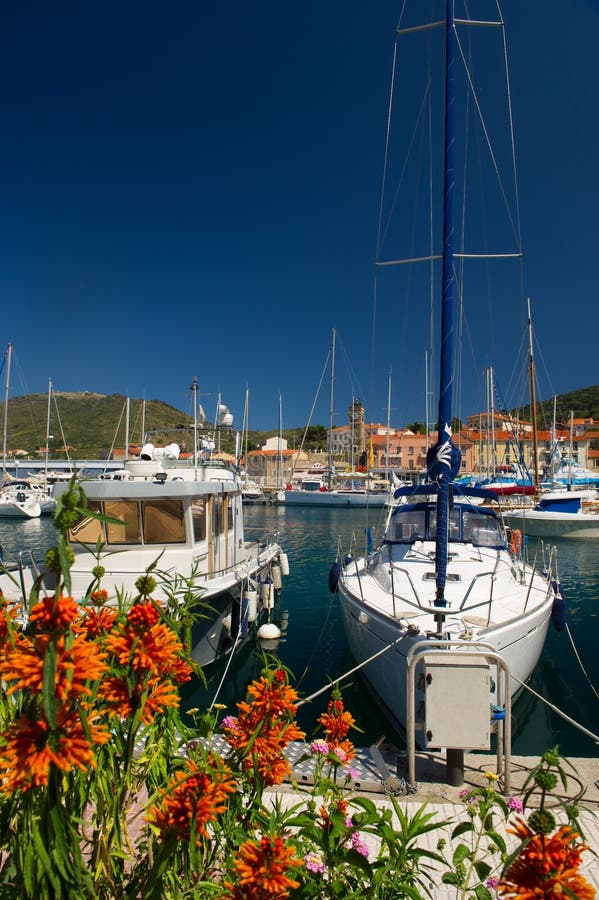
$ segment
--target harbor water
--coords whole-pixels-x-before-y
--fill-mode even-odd
[[[354,664],[346,646],[338,597],[327,590],[330,565],[349,551],[354,555],[364,552],[367,527],[375,538],[382,528],[385,510],[316,509],[258,505],[245,507],[246,540],[271,531],[279,534],[279,541],[289,556],[290,571],[273,615],[283,634],[275,648],[269,648],[292,673],[300,696],[308,697],[349,671]],[[569,631],[556,632],[551,625],[545,649],[530,684],[536,693],[592,732],[598,732],[599,691],[599,541],[562,541],[558,545],[559,573],[567,601]],[[557,744],[566,757],[595,757],[597,749],[592,739],[564,720],[543,701],[524,691],[513,707],[513,753],[532,757]],[[260,672],[264,652],[251,637],[237,650],[233,658],[219,661],[205,670],[206,687],[199,680],[184,687],[183,708],[204,708],[216,699],[234,714],[236,702],[244,697],[246,684]],[[394,729],[376,703],[360,673],[355,673],[342,683],[344,700],[360,730],[352,734],[356,745],[367,746],[381,739],[401,749],[405,744],[403,736]],[[46,548],[54,543],[53,527],[49,517],[24,521],[0,519],[0,541],[7,557],[21,551],[41,559]],[[309,737],[313,734],[317,718],[327,705],[329,690],[300,708],[298,719]]]

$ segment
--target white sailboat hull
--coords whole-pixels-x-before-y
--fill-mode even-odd
[[[386,492],[350,491],[319,491],[285,490],[285,504],[291,506],[298,506],[326,508],[381,508],[385,506],[389,496]]]

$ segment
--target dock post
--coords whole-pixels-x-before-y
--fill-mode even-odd
[[[447,749],[446,754],[446,777],[448,786],[461,787],[464,783],[464,753],[463,749]]]

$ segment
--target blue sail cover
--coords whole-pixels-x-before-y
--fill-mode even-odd
[[[436,589],[435,606],[444,607],[448,604],[445,598],[448,552],[449,506],[449,486],[452,479],[452,462],[455,448],[451,440],[452,404],[453,335],[454,279],[453,262],[455,174],[454,169],[454,118],[455,92],[454,88],[455,48],[454,0],[447,0],[446,9],[445,62],[445,134],[444,157],[443,238],[441,333],[440,359],[439,424],[438,442],[432,449],[431,457],[435,459],[436,479],[438,485],[436,555],[435,559]]]

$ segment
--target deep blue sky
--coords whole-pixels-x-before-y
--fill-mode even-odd
[[[57,391],[86,390],[161,399],[187,411],[192,377],[197,375],[205,409],[210,417],[219,389],[241,426],[245,385],[249,384],[250,428],[277,427],[280,392],[284,427],[306,423],[335,324],[340,336],[334,424],[343,424],[352,388],[379,421],[386,420],[387,372],[393,368],[393,425],[424,417],[423,341],[405,330],[420,313],[386,305],[377,314],[375,382],[371,390],[373,270],[393,37],[402,4],[396,0],[310,0],[294,5],[266,0],[257,3],[139,2],[6,2],[0,5],[0,282],[5,342],[14,342],[17,364],[10,393],[45,391],[50,376]],[[599,4],[594,0],[507,0],[502,7],[507,29],[519,174],[525,290],[533,299],[546,396],[598,383],[599,308],[597,303],[599,74],[597,47]],[[493,329],[473,320],[472,337],[480,367],[493,364],[507,382],[522,338],[522,305],[507,299]],[[467,377],[461,402],[463,416],[479,410],[485,390]],[[328,421],[328,388],[323,388],[313,421]],[[351,366],[351,388],[343,373]]]

